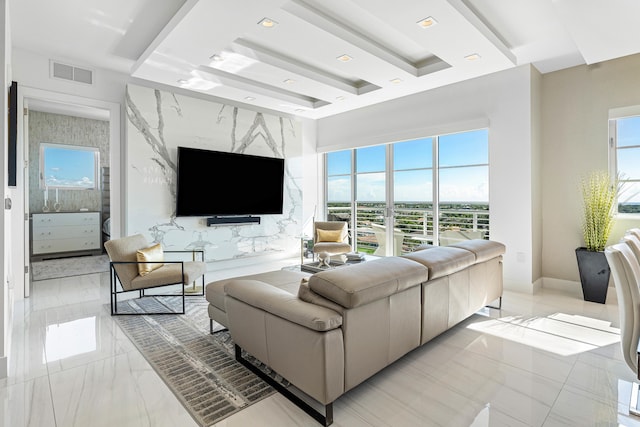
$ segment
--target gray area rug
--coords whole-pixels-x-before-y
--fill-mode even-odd
[[[107,255],[100,255],[96,256],[92,256],[72,257],[32,262],[31,266],[32,280],[34,281],[81,275],[105,272],[109,271],[109,259]]]
[[[209,318],[207,312],[207,301],[202,297],[187,297],[184,315],[130,315],[114,316],[119,325],[181,402],[200,426],[209,426],[275,393],[274,389],[234,359],[234,345],[227,330],[213,335],[209,334]],[[141,299],[124,301],[118,305],[118,312],[174,310],[181,303],[178,297],[146,297]],[[253,363],[278,380],[282,380],[253,358]]]

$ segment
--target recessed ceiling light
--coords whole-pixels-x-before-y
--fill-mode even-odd
[[[300,113],[302,113],[306,111],[306,110],[299,108],[295,110],[295,112]]]
[[[184,79],[180,79],[176,81],[178,82],[176,83],[183,85],[188,83],[188,80]]]
[[[346,54],[344,54],[336,58],[338,60],[342,62],[348,62],[353,59],[352,57]]]
[[[429,17],[423,19],[417,22],[418,25],[423,28],[428,28],[433,26],[437,24],[437,22],[433,17],[429,16]]]
[[[250,101],[256,100],[255,99],[255,97],[250,96],[246,96],[245,99],[245,100]]]
[[[283,81],[286,84],[291,84],[295,83],[295,80],[291,79],[287,79]]]
[[[338,96],[337,95],[336,100],[341,101],[345,100],[345,97],[343,96]]]
[[[271,28],[278,24],[277,23],[277,22],[271,19],[264,17],[258,24],[266,28]]]
[[[403,80],[399,78],[395,78],[389,81],[393,84],[398,84],[402,82]]]
[[[216,53],[209,57],[211,60],[219,62],[224,60],[223,56],[220,56],[222,55]]]
[[[481,57],[479,54],[475,53],[468,55],[464,57],[466,60],[470,61],[474,61],[480,59]]]

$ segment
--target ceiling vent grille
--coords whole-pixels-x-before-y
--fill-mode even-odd
[[[57,62],[51,60],[51,77],[64,80],[73,81],[86,84],[93,84],[93,71]]]

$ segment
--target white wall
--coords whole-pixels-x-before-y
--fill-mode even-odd
[[[317,128],[315,120],[303,119],[302,122],[302,176],[302,198],[303,196],[302,222],[303,228],[300,233],[306,236],[313,235],[313,218],[318,218],[321,211],[322,213],[321,205],[322,201],[320,197],[322,193],[320,185],[322,180],[317,178],[324,172],[320,169],[321,163],[321,156],[317,155],[316,148],[316,138]]]
[[[8,359],[11,324],[11,289],[14,285],[11,270],[11,260],[10,256],[12,239],[11,226],[11,211],[5,210],[3,206],[0,210],[0,223],[3,235],[3,243],[0,247],[0,258],[2,262],[0,266],[0,276],[2,281],[0,285],[0,378],[7,378],[8,368]],[[0,0],[0,21],[4,30],[0,36],[0,54],[4,60],[0,72],[0,78],[3,83],[2,112],[8,112],[7,90],[11,82],[11,44],[9,18],[9,8],[7,0]],[[0,162],[2,166],[3,173],[0,177],[0,186],[3,190],[3,200],[11,198],[12,192],[7,185],[7,171],[6,167],[8,138],[7,115],[3,113],[0,117],[0,127],[3,131],[2,136],[2,150],[0,150]]]
[[[539,198],[534,192],[539,174],[534,168],[538,162],[532,162],[533,151],[538,150],[533,127],[536,116],[532,110],[537,94],[531,94],[539,77],[536,71],[527,65],[501,72],[319,120],[318,125],[318,151],[322,152],[404,140],[489,126],[491,237],[507,246],[504,262],[505,287],[526,292],[533,292],[534,272],[534,252],[539,252],[539,241],[534,245],[534,226],[539,220],[539,215],[532,203]]]
[[[299,253],[299,237],[302,227],[302,194],[304,183],[301,121],[247,109],[130,84],[127,91],[127,226],[128,234],[144,234],[149,242],[162,242],[164,247],[180,250],[191,248],[205,250],[205,261],[217,261],[262,256],[288,258]],[[208,228],[204,217],[175,217],[175,191],[177,146],[285,158],[285,169],[283,213],[279,215],[261,215],[261,224],[213,226]],[[216,186],[234,186],[234,180],[249,180],[260,189],[260,170],[229,170],[227,182],[203,183],[199,189],[201,197],[216,198]]]
[[[535,287],[540,287],[542,284],[542,253],[543,241],[542,237],[543,229],[543,220],[542,209],[543,203],[542,170],[542,134],[541,130],[542,124],[542,75],[534,69],[532,69],[531,90],[531,120],[532,148],[531,153],[532,175],[532,277]]]
[[[15,64],[14,79],[18,81],[22,90],[28,97],[48,99],[61,102],[78,103],[83,100],[90,104],[108,103],[118,105],[120,110],[118,119],[124,124],[119,129],[122,151],[118,164],[125,165],[126,140],[125,93],[127,83],[133,83],[162,90],[170,91],[196,99],[214,102],[222,102],[217,98],[185,90],[133,79],[126,75],[93,68],[88,64],[80,64],[74,61],[74,65],[85,66],[95,71],[95,84],[91,86],[49,78],[49,58],[27,51],[17,49],[12,53]],[[303,169],[305,190],[305,203],[303,217],[313,216],[313,207],[317,204],[315,187],[317,172],[315,149],[315,123],[310,120],[302,120],[302,134],[305,164]],[[115,175],[112,167],[112,180],[122,178],[120,208],[120,214],[123,219],[121,234],[128,234],[124,220],[127,215],[125,200],[127,193],[126,183],[124,178],[125,170]],[[272,115],[274,112],[243,104],[231,103],[229,105],[238,105],[247,110],[260,111]],[[112,215],[115,215],[115,202],[112,206]],[[18,238],[15,243],[21,244]],[[64,58],[53,58],[59,60],[64,60]],[[112,183],[112,192],[115,187]]]
[[[575,253],[576,248],[584,245],[581,230],[581,202],[579,179],[587,172],[598,169],[608,170],[608,109],[636,105],[640,105],[640,54],[587,66],[580,66],[544,75],[542,81],[542,138],[543,142],[542,171],[544,193],[543,202],[543,246],[542,267],[546,287],[547,278],[578,282],[579,278]],[[626,229],[640,226],[640,219],[626,219],[616,221],[609,243],[617,242]]]

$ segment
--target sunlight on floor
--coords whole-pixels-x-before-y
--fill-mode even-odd
[[[619,329],[613,328],[609,322],[582,316],[556,313],[545,317],[534,317],[526,318],[522,316],[510,316],[474,323],[468,326],[469,329],[499,337],[564,356],[576,354],[617,343],[620,341]]]
[[[43,363],[55,361],[90,352],[96,351],[97,347],[96,326],[96,316],[71,321],[47,326],[46,331],[45,345],[43,353]]]

